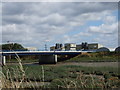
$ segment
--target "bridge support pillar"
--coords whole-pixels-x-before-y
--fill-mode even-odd
[[[2,64],[3,66],[6,65],[6,56],[2,56]]]
[[[39,64],[56,64],[57,62],[57,55],[40,55],[39,60]]]

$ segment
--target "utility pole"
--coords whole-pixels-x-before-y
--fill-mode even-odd
[[[46,39],[45,42],[45,51],[48,51],[48,45],[49,39]]]
[[[47,51],[47,44],[45,44],[45,51]]]

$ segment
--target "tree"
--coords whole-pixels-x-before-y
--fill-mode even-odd
[[[2,46],[2,50],[11,50],[9,51],[14,50],[28,50],[21,45],[22,44],[14,43],[10,43],[8,44],[3,44]]]

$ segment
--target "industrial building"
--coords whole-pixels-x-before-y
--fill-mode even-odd
[[[62,44],[58,43],[55,44],[57,45],[50,47],[50,51],[60,51],[65,50]]]
[[[63,45],[59,43],[56,43],[55,48],[55,50],[60,51],[62,50]]]
[[[103,45],[96,43],[90,43],[92,44],[87,44],[87,50],[96,50],[101,47],[103,47]],[[83,46],[81,45],[83,44],[78,44],[80,45],[76,45],[76,49],[77,51],[80,50],[84,50]]]
[[[88,44],[88,50],[96,50],[102,47],[103,47],[103,45],[96,43],[90,43],[92,44]]]
[[[38,49],[35,47],[26,47],[27,50],[32,51],[36,51]]]
[[[76,45],[76,50],[79,51],[77,50],[82,50],[82,45],[80,44],[78,45]]]
[[[120,46],[116,48],[115,51],[115,52],[120,53]]]
[[[96,52],[110,52],[110,50],[109,49],[105,47],[102,47],[98,49],[97,48]]]
[[[50,47],[50,51],[55,51],[55,46],[51,46],[53,47]]]
[[[66,43],[64,46],[66,51],[70,51],[68,50],[72,51],[75,51],[76,49],[76,44],[74,43]]]
[[[96,50],[102,47],[103,47],[103,45],[96,43],[92,43],[88,44],[87,42],[83,43],[77,45],[74,43],[65,43],[64,46],[62,44],[56,43],[56,45],[51,47],[50,46],[50,51],[65,51],[63,50],[68,51],[73,51],[86,50]]]

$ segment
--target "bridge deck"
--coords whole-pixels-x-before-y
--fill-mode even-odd
[[[43,54],[48,55],[55,54],[59,55],[66,54],[80,54],[82,52],[95,52],[93,51],[10,51],[6,52],[0,52],[0,54],[7,56],[8,55],[16,55],[14,54],[23,55],[42,55]]]

